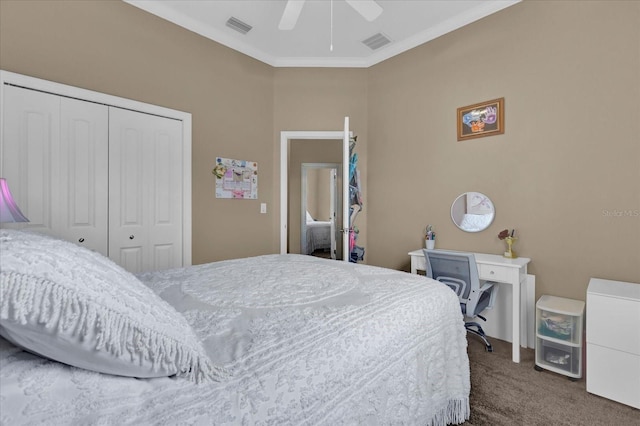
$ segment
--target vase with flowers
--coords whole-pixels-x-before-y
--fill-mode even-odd
[[[498,238],[505,241],[507,245],[507,251],[504,252],[503,256],[507,258],[517,258],[517,254],[513,251],[512,246],[516,239],[518,238],[514,236],[515,232],[515,229],[511,230],[505,229],[498,234]]]

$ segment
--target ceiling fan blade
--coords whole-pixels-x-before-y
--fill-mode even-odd
[[[291,30],[295,27],[303,6],[306,0],[288,0],[279,24],[279,30]]]
[[[370,22],[374,20],[381,14],[383,10],[381,6],[377,4],[374,0],[345,0],[347,4],[348,4],[368,21]]]

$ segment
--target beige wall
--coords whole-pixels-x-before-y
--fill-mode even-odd
[[[589,277],[595,277],[640,282],[640,2],[544,2],[526,1],[369,69],[368,220],[368,263],[408,270],[408,251],[421,247],[425,224],[433,224],[437,233],[436,247],[501,254],[506,245],[496,237],[501,229],[515,228],[519,239],[513,247],[521,256],[533,258],[529,272],[536,275],[537,295],[548,294],[584,300]],[[504,135],[456,142],[456,108],[504,96],[507,128]],[[450,206],[459,193],[475,190],[489,195],[496,207],[496,219],[488,231],[467,234],[454,226],[450,218]],[[631,216],[607,216],[605,212],[631,212]]]
[[[519,238],[514,250],[533,259],[530,269],[537,277],[537,293],[582,299],[590,276],[640,282],[640,2],[523,2],[368,69],[275,69],[119,1],[0,1],[0,65],[3,69],[193,113],[193,263],[279,251],[279,135],[282,130],[341,130],[344,116],[349,116],[358,141],[365,207],[356,224],[361,228],[359,244],[365,246],[367,263],[408,270],[407,252],[420,246],[425,225],[431,222],[438,233],[437,247],[498,253],[505,249],[497,234],[503,228],[516,228]],[[215,200],[212,169],[216,155],[259,162],[259,201]],[[457,143],[455,108],[498,97],[505,97],[506,134]],[[497,209],[495,223],[486,231],[471,235],[456,229],[449,218],[449,207],[459,193],[472,190],[489,194]],[[269,214],[259,215],[259,202],[267,202]]]
[[[332,169],[318,169],[315,184],[316,212],[314,217],[321,221],[326,221],[331,220],[331,186],[333,181],[332,176],[333,176]]]
[[[315,169],[311,169],[307,171],[306,194],[306,207],[307,211],[313,218],[317,217],[321,217],[320,208],[319,198],[321,194],[318,192],[320,188],[319,186],[320,170]]]
[[[330,207],[331,197],[330,198],[331,190],[330,183],[332,182],[331,177],[331,173],[332,169],[320,168],[311,168],[307,170],[307,190],[306,194],[307,210],[314,219],[320,221],[328,221],[331,217],[331,211]],[[339,156],[337,160],[340,163],[342,151],[340,146],[338,147]]]
[[[355,224],[361,231],[357,243],[361,246],[367,246],[367,155],[368,150],[367,87],[367,69],[276,68],[274,72],[274,90],[275,96],[274,129],[276,133],[274,139],[280,142],[280,131],[334,131],[343,129],[345,116],[350,117],[350,128],[357,137],[356,151],[359,157],[358,166],[362,174],[364,203],[364,210],[356,219]],[[274,230],[274,239],[279,242],[279,224]],[[297,231],[290,229],[290,241],[299,241],[299,236],[292,237],[291,234]],[[277,165],[279,169],[279,145],[275,152]],[[298,179],[290,174],[292,180]]]

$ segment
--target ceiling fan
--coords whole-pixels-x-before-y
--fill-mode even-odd
[[[279,24],[279,30],[292,30],[295,26],[306,0],[288,0]],[[383,9],[373,0],[343,0],[348,4],[368,21],[370,22],[374,20],[382,13]]]

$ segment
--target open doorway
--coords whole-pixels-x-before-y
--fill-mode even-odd
[[[340,163],[303,163],[301,169],[301,199],[300,220],[301,226],[300,253],[312,256],[335,259],[341,259],[343,255],[341,244],[342,232],[338,232],[343,228],[338,212],[341,211],[341,200],[338,196],[342,179]]]
[[[311,255],[315,250],[313,237],[317,237],[315,241],[319,250],[332,254],[330,244],[334,236],[330,234],[329,194],[324,193],[324,210],[314,206],[320,200],[315,198],[311,200],[307,200],[308,189],[306,184],[311,183],[315,187],[309,194],[321,196],[316,190],[321,182],[325,191],[330,190],[327,181],[317,182],[322,174],[320,166],[309,166],[313,164],[335,164],[337,168],[341,169],[342,157],[342,139],[321,139],[315,140],[293,139],[289,143],[288,190],[288,216],[287,220],[288,234],[288,253]],[[327,256],[338,260],[343,260],[342,249],[333,251],[334,256]],[[332,223],[340,232],[343,228],[342,216]],[[306,206],[308,202],[313,211],[309,212],[314,221],[308,221],[306,217],[307,210]],[[342,243],[343,235],[341,231],[335,238],[338,245]],[[320,239],[324,230],[325,240],[323,245]]]
[[[349,138],[353,136],[349,129],[349,119],[345,116],[344,131],[282,131],[280,145],[280,254],[300,252],[300,235],[294,235],[300,232],[300,226],[291,226],[289,217],[295,217],[296,221],[300,221],[300,204],[290,201],[292,196],[300,197],[300,191],[289,191],[290,174],[300,173],[301,167],[295,167],[290,166],[290,150],[296,140],[309,144],[324,144],[328,141],[342,141],[340,164],[343,176],[348,175],[349,147]],[[341,242],[336,243],[342,246],[342,253],[349,253],[348,238],[344,237],[345,231],[344,227],[339,227],[336,232],[342,234]],[[339,215],[344,223],[348,223],[349,218],[348,203],[343,201]],[[345,179],[342,180],[340,200],[348,200],[349,194],[349,189]],[[342,256],[344,261],[349,262],[348,256]],[[292,180],[296,180],[295,176],[291,176]]]

